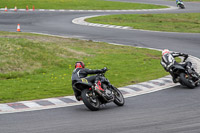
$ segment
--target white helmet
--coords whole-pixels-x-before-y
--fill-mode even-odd
[[[162,52],[162,56],[168,53],[169,53],[171,52],[167,49],[164,49]]]

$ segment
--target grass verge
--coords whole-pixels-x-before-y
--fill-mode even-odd
[[[106,73],[106,77],[110,80],[112,84],[118,87],[141,82],[161,77],[167,74],[160,65],[160,60],[161,54],[157,51],[140,48],[137,48],[129,46],[118,46],[100,42],[85,41],[76,39],[69,39],[24,33],[16,33],[0,32],[0,73],[0,103],[11,102],[26,100],[39,99],[43,98],[64,96],[73,94],[71,86],[71,76],[74,66],[75,61],[81,60],[85,62],[87,68],[96,69],[100,69],[106,66],[111,70]]]
[[[152,9],[163,8],[167,8],[167,6],[163,6],[147,4],[130,3],[122,2],[117,2],[101,0],[8,0],[4,1],[1,1],[1,6],[4,6],[2,7],[3,9],[6,5],[9,8],[14,8],[14,6],[17,6],[19,8],[26,8],[26,6],[29,6],[31,9],[34,4],[35,9],[72,9],[79,10],[77,9],[83,10],[87,10],[91,9],[96,10],[108,10],[127,9]]]
[[[186,2],[200,2],[200,0],[183,0]]]
[[[183,0],[186,2],[200,2],[200,0]]]
[[[86,21],[94,23],[109,24],[113,25],[128,26],[133,27],[133,29],[138,29],[151,30],[158,31],[177,32],[185,32],[196,33],[200,33],[200,13],[183,13],[179,14],[130,14],[114,15],[102,16],[86,19]]]

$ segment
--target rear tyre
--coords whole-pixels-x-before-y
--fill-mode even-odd
[[[185,9],[185,7],[183,6],[181,6],[181,9]]]
[[[119,106],[123,106],[125,102],[124,98],[121,92],[122,91],[120,91],[116,88],[114,88],[114,94],[115,98],[113,102],[117,105]]]
[[[195,84],[191,79],[190,81],[185,73],[181,73],[180,75],[180,79],[183,84],[188,87],[192,89],[195,88]]]
[[[181,81],[178,82],[183,86],[187,86]]]
[[[100,106],[100,102],[98,98],[97,97],[93,95],[91,91],[87,89],[84,89],[81,93],[81,95],[83,102],[87,108],[91,110],[91,111],[95,111],[99,110]]]

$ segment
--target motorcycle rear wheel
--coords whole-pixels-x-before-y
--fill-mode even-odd
[[[188,87],[192,89],[195,88],[195,85],[193,81],[191,82],[186,78],[186,74],[185,73],[181,73],[180,75],[180,79],[183,84]]]
[[[121,91],[116,88],[114,90],[114,94],[115,98],[113,102],[117,105],[119,106],[123,106],[125,102],[124,98],[121,92]]]
[[[92,92],[90,90],[86,89],[84,89],[83,91],[82,89],[81,95],[83,102],[87,108],[91,110],[91,111],[95,111],[99,110],[100,106],[100,102],[98,98],[95,96],[93,96]]]
[[[185,6],[182,4],[178,4],[178,7],[181,9],[185,9]]]

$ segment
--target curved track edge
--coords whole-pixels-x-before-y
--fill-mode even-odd
[[[26,101],[22,101],[11,103],[0,104],[0,114],[11,113],[40,110],[56,108],[72,106],[78,105],[82,105],[84,103],[81,101],[77,101],[74,96],[64,96],[66,97],[49,98],[37,100]],[[173,83],[170,75],[163,77],[158,79],[152,80],[145,82],[140,83],[126,86],[125,87],[121,87],[119,88],[120,90],[123,94],[125,98],[141,95],[146,94],[173,87],[180,85],[179,83],[175,84]],[[193,63],[193,67],[198,71],[196,72],[200,72],[200,59],[196,57],[192,56],[187,60],[189,60]],[[51,35],[47,34],[42,34],[44,35],[54,36],[66,38],[70,38],[69,37],[63,36]],[[151,49],[161,51],[160,49],[149,48],[147,49]],[[112,45],[124,45],[122,44],[117,44],[109,43]],[[41,34],[43,33],[34,33],[37,34]]]

